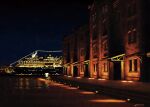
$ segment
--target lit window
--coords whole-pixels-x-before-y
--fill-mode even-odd
[[[129,60],[129,72],[137,72],[138,70],[138,60],[136,59],[132,59],[134,60]]]
[[[97,64],[94,64],[94,72],[98,71],[97,70]]]
[[[137,63],[137,59],[134,59],[134,72],[137,72],[137,66],[138,68]]]
[[[108,72],[107,68],[107,64],[105,62],[103,68],[104,66],[104,72]]]
[[[85,66],[81,65],[81,72],[84,72],[84,67]]]
[[[129,60],[129,72],[132,72],[132,60]]]

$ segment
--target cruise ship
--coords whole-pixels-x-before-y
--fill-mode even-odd
[[[31,57],[27,57],[22,59],[17,62],[14,68],[15,72],[15,73],[19,74],[17,73],[21,74],[19,73],[23,74],[21,73],[26,74],[37,74],[52,73],[50,74],[58,73],[58,74],[62,73],[62,56],[53,56],[50,54],[47,56],[41,57],[36,54],[32,54]]]

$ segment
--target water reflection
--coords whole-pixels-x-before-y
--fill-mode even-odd
[[[23,90],[27,90],[35,88],[40,89],[44,86],[46,86],[44,85],[48,86],[48,84],[44,84],[40,81],[39,81],[37,77],[37,79],[33,78],[24,77],[20,77],[16,79],[15,84],[15,88],[18,89]]]
[[[42,84],[41,81],[37,81],[36,88],[41,89],[42,88]]]

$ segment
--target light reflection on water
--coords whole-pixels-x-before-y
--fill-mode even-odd
[[[35,86],[39,89],[43,88],[42,87],[42,85],[41,81],[37,81],[37,86]]]
[[[36,89],[34,88],[40,89],[44,86],[46,85],[47,86],[49,85],[45,83],[44,85],[41,81],[38,80],[38,79],[26,77],[19,77],[21,78],[17,78],[15,82],[15,87],[16,89],[25,90],[34,89],[32,88]]]

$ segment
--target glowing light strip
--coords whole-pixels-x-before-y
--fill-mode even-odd
[[[113,99],[98,99],[94,100],[90,100],[90,102],[101,103],[125,103],[126,101],[125,100]]]

